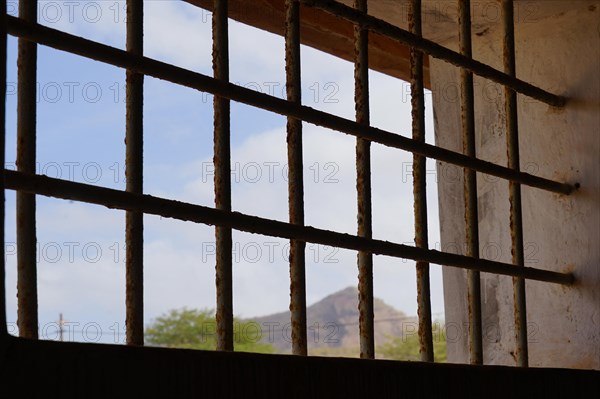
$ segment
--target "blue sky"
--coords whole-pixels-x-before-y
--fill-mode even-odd
[[[124,213],[95,206],[38,197],[38,279],[40,324],[50,340],[59,312],[79,330],[91,325],[90,335],[101,328],[101,342],[112,342],[116,329],[124,330]],[[38,173],[124,190],[125,74],[123,70],[40,46],[38,56]],[[148,77],[145,81],[144,132],[145,193],[213,206],[212,165],[212,96]],[[146,215],[145,220],[145,318],[147,322],[170,309],[184,307],[211,308],[215,306],[213,228]],[[238,211],[286,221],[287,211],[285,117],[234,103],[232,109],[233,208]],[[354,137],[304,124],[304,144],[306,224],[353,234],[356,229]],[[234,313],[245,318],[286,310],[289,299],[285,241],[236,232],[234,236]],[[145,55],[211,75],[210,13],[179,1],[145,1]],[[411,154],[373,144],[373,180],[374,236],[392,241],[413,244]],[[231,82],[282,97],[285,83],[283,38],[232,21],[230,26]],[[40,23],[123,49],[125,41],[124,2],[40,2]],[[304,46],[302,52],[303,104],[353,119],[353,65]],[[357,283],[356,253],[308,244],[307,253],[307,299],[310,304],[335,291]],[[409,84],[371,72],[371,117],[373,125],[404,135],[411,134]],[[415,273],[412,261],[375,257],[375,295],[411,316],[416,313]],[[16,270],[14,192],[7,192],[7,266],[8,320],[16,322]],[[7,114],[7,168],[14,168],[16,116],[16,39],[9,38]],[[434,162],[428,161],[428,183],[430,246],[440,249]],[[443,305],[440,268],[432,265],[432,311],[442,317]],[[433,140],[431,97],[427,96],[428,142]],[[16,3],[9,2],[9,13],[16,7]]]

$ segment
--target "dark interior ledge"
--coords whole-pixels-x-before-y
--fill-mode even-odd
[[[0,349],[3,392],[12,392],[24,398],[154,398],[199,398],[204,394],[219,398],[328,398],[351,397],[378,398],[445,398],[450,397],[473,398],[559,398],[595,397],[600,391],[600,371],[531,368],[527,369],[498,366],[477,366],[412,362],[253,354],[133,347],[99,344],[35,341],[12,337],[6,337]]]

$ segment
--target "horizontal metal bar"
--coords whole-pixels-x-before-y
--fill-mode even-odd
[[[420,50],[432,56],[443,60],[457,66],[467,69],[475,74],[511,88],[517,92],[556,107],[564,107],[567,98],[553,94],[524,81],[504,73],[488,65],[467,57],[427,39],[421,37],[399,27],[359,11],[336,1],[328,0],[300,0],[304,5],[315,7],[352,22],[361,24],[373,32],[399,41],[407,45]]]
[[[101,205],[111,209],[132,210],[185,221],[230,227],[245,232],[288,239],[295,239],[311,243],[325,245],[352,250],[369,252],[374,254],[423,261],[445,266],[449,266],[503,275],[521,277],[534,280],[568,285],[574,283],[574,276],[569,273],[562,273],[526,267],[520,267],[510,264],[415,247],[379,240],[369,239],[362,237],[262,218],[235,212],[230,212],[193,204],[160,198],[42,176],[22,173],[5,169],[5,188],[52,197]]]
[[[512,170],[512,169],[428,144],[419,142],[381,129],[362,125],[353,121],[336,116],[233,84],[216,80],[208,76],[145,57],[131,54],[125,51],[36,24],[28,23],[16,17],[7,16],[8,34],[25,38],[47,46],[138,72],[184,86],[192,88],[287,116],[291,116],[313,124],[342,132],[356,137],[360,137],[386,146],[400,149],[495,176],[529,186],[564,194],[569,194],[575,190],[575,186]]]

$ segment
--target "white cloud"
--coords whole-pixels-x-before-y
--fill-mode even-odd
[[[125,1],[116,0],[109,2],[100,1],[76,2],[66,2],[40,1],[38,5],[38,22],[43,25],[69,33],[121,48],[125,48]]]
[[[144,3],[145,9],[145,21],[144,51],[146,56],[169,62],[182,67],[206,73],[210,71],[212,42],[211,33],[211,15],[206,11],[181,1],[149,1]]]

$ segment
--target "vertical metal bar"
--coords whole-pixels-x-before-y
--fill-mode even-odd
[[[144,293],[143,284],[143,213],[139,211],[126,211],[126,340],[128,345],[143,345],[143,297]],[[143,194],[143,89],[144,75],[127,70],[126,77],[126,191],[138,194]],[[126,50],[136,55],[143,55],[143,1],[135,0],[127,0],[127,27]]]
[[[20,336],[33,339],[38,339],[38,308],[37,285],[36,244],[36,195],[21,192],[17,192],[16,197],[17,234],[18,302],[18,324]],[[36,170],[36,84],[37,44],[20,38],[18,44],[18,87],[17,110],[17,169],[21,172],[35,174]],[[37,23],[37,0],[20,0],[19,5],[19,17],[31,23]]]
[[[290,240],[290,306],[292,329],[292,353],[298,355],[307,355],[306,289],[305,276],[305,242],[297,240]],[[287,121],[288,186],[289,219],[292,224],[304,225],[303,174],[302,121],[288,116]],[[301,105],[301,76],[300,53],[300,9],[298,0],[285,0],[285,7],[286,88],[287,92],[287,100],[296,104]]]
[[[7,48],[6,15],[7,5],[5,0],[0,0],[0,9],[4,13],[0,18],[0,164],[2,167],[0,170],[0,241],[1,245],[0,252],[0,342],[7,333],[6,302],[5,275],[6,275],[5,252],[5,192],[4,175],[5,155],[6,125],[6,110]]]
[[[513,277],[516,351],[517,366],[528,367],[527,319],[526,310],[526,297],[525,282],[523,278]],[[512,262],[520,267],[525,267],[524,260],[521,190],[521,185],[510,180],[509,185],[510,215],[510,222],[512,246]],[[512,89],[505,87],[505,102],[507,138],[508,167],[516,171],[520,171],[518,128],[517,94]],[[515,46],[514,39],[514,6],[512,0],[502,0],[504,29],[503,50],[504,71],[508,75],[516,78]]]
[[[434,361],[430,292],[429,262],[416,261],[417,281],[417,292],[420,352],[421,360],[430,362]],[[428,227],[426,185],[426,158],[420,155],[413,154],[413,186],[415,229],[415,245],[420,248],[428,249]],[[412,48],[410,56],[411,68],[411,94],[412,116],[412,135],[414,140],[425,143],[425,109],[423,75],[423,52]],[[410,0],[408,19],[410,32],[422,36],[421,0]]]
[[[371,253],[360,251],[357,256],[359,284],[359,319],[360,341],[360,358],[374,358],[375,354],[374,343],[373,277],[373,257]],[[357,217],[358,229],[358,237],[372,238],[371,170],[370,151],[370,141],[360,138],[356,142],[357,196],[358,213]],[[356,122],[366,126],[370,125],[369,92],[369,79],[368,72],[369,68],[368,53],[369,44],[368,31],[364,26],[354,25],[355,51],[354,75],[355,79],[355,100]],[[361,12],[366,14],[368,10],[367,5],[367,0],[354,0],[354,7]]]
[[[230,351],[234,350],[233,339],[233,299],[232,276],[232,233],[231,228],[216,225],[215,229],[216,239],[216,297],[217,350]],[[215,200],[216,209],[231,211],[231,177],[230,154],[230,100],[215,95],[214,100],[214,158],[215,174],[214,178]],[[214,0],[212,21],[213,37],[213,71],[215,79],[229,82],[228,15],[228,0]]]
[[[470,360],[471,364],[483,364],[480,275],[478,271],[469,270],[467,273],[468,277],[468,300],[469,314]],[[467,256],[479,258],[479,239],[476,171],[464,168],[464,188]],[[461,69],[461,111],[463,135],[463,150],[466,156],[476,157],[474,110],[473,73],[465,69]],[[470,58],[472,57],[470,0],[459,0],[459,16],[460,32],[459,37],[461,54]]]

